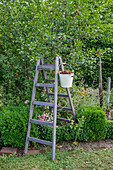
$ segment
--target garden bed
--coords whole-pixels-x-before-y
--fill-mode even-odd
[[[107,140],[94,141],[86,142],[80,142],[70,141],[66,142],[66,141],[59,143],[57,143],[57,145],[56,149],[60,151],[67,151],[72,150],[79,147],[80,148],[82,148],[86,150],[92,150],[96,149],[96,150],[108,148],[113,148],[113,140],[109,139],[105,139]],[[17,149],[16,151],[18,156],[21,156],[30,154],[34,154],[43,153],[51,148],[49,146],[45,146],[40,144],[39,143],[37,149],[34,147],[29,149],[28,153],[26,154],[24,154],[24,148],[22,149]],[[13,149],[14,148],[5,147],[5,151],[4,154],[10,155],[8,154],[6,153],[8,152],[9,154],[9,151],[10,149],[10,153],[15,150],[15,148]],[[2,151],[3,152],[3,149],[1,149]]]

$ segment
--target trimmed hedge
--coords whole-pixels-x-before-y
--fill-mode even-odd
[[[11,106],[3,107],[3,108],[0,112],[0,135],[1,133],[0,141],[0,145],[15,147],[20,148],[25,146],[25,142],[27,131],[29,115],[29,105],[25,105],[21,104],[20,106]],[[31,127],[31,136],[38,137],[38,126],[37,126],[34,124],[32,124]],[[35,119],[37,116],[37,112],[34,117]],[[38,113],[40,113],[39,111]]]
[[[19,148],[20,147],[24,147],[25,143],[25,138],[27,130],[27,125],[29,114],[29,108],[24,106],[18,107],[8,106],[10,107],[5,107],[1,110],[0,115],[0,126],[1,138],[3,142],[4,146],[10,146]]]
[[[56,133],[57,133],[56,139],[58,143],[59,142],[65,140],[69,141],[70,140],[74,140],[76,137],[76,140],[81,141],[93,141],[103,139],[105,139],[109,132],[109,136],[111,135],[112,137],[112,132],[110,128],[111,127],[108,122],[108,126],[107,126],[107,122],[105,112],[99,107],[88,106],[84,106],[80,108],[76,114],[77,116],[78,121],[80,122],[80,119],[82,122],[83,120],[82,127],[78,128],[74,128],[77,126],[75,124],[72,129],[69,124],[67,125],[65,125],[57,127]],[[39,133],[40,138],[48,140],[52,140],[52,128],[43,126],[41,129],[41,133]],[[109,125],[110,127],[108,128]],[[78,132],[79,130],[79,134]],[[83,118],[85,119],[82,119]]]
[[[112,139],[113,139],[113,121],[109,120],[107,122],[107,131],[106,138],[109,139],[107,138]]]
[[[76,134],[76,130],[75,132],[74,127],[72,129],[68,123],[68,125],[58,126],[57,125],[56,132],[56,142],[65,141],[69,141],[75,139]],[[51,127],[45,126],[41,126],[39,133],[39,137],[40,139],[44,139],[50,141],[52,141],[52,134],[53,128]]]
[[[57,126],[56,131],[56,142],[75,140],[75,139],[79,141],[84,141],[93,140],[91,141],[98,140],[107,138],[113,139],[113,121],[107,121],[105,117],[105,113],[103,111],[100,107],[93,107],[87,106],[89,107],[81,107],[77,113],[78,122],[84,115],[84,120],[82,125],[83,126],[77,129],[75,124],[70,126],[70,124],[65,125],[61,126]],[[12,107],[14,106],[4,107],[0,112],[0,147],[4,146],[8,146],[20,148],[25,146],[25,141],[27,130],[29,114],[29,106],[27,105],[21,105],[18,107]],[[52,133],[53,127],[43,126],[33,124],[30,135],[37,138],[44,139],[50,141],[52,141]],[[42,111],[38,110],[33,118],[36,119],[38,115]],[[78,132],[79,129],[79,134]]]
[[[103,139],[105,139],[107,131],[107,122],[105,113],[101,108],[96,106],[97,107],[91,106],[83,106],[78,110],[77,114],[76,112],[77,118],[78,120],[83,117],[85,118],[81,133],[80,134],[78,137],[78,140],[82,141],[86,141],[90,140],[93,141]]]

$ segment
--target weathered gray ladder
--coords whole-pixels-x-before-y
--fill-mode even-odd
[[[56,57],[55,62],[55,64],[44,64],[43,58],[41,57],[42,58],[38,59],[36,67],[36,72],[35,74],[33,87],[31,103],[30,108],[30,112],[28,125],[28,129],[26,139],[25,148],[24,153],[27,153],[28,149],[28,145],[29,141],[31,141],[43,144],[52,146],[52,160],[56,159],[55,158],[56,140],[56,120],[59,119],[57,120],[69,121],[68,119],[58,118],[57,117],[57,109],[67,110],[71,110],[73,112],[74,120],[76,121],[74,108],[73,105],[71,97],[69,88],[66,88],[67,92],[67,95],[63,94],[57,94],[58,82],[58,72],[60,65],[61,67],[62,72],[64,69],[61,57]],[[39,139],[31,137],[30,136],[31,123],[32,123],[49,126],[53,127],[53,138],[52,142]],[[41,105],[48,106],[52,108],[53,108],[53,122],[49,122],[32,119],[34,105]],[[46,87],[46,89],[48,97],[49,103],[45,102],[43,102],[35,101],[36,86],[37,87]],[[64,97],[68,97],[69,99],[70,104],[71,108],[63,107],[58,107],[57,104],[57,96]],[[38,83],[37,82],[38,78],[38,74],[40,69],[44,70],[43,71],[44,77],[47,83],[48,82],[56,82],[53,84],[44,83],[46,84]],[[47,69],[55,69],[55,79],[47,79],[47,76],[45,70]],[[53,87],[54,89],[54,93],[49,93],[49,87]],[[51,96],[54,96],[54,103],[51,102]]]

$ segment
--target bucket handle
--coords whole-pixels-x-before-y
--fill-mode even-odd
[[[69,67],[70,67],[72,71],[74,72],[74,70],[72,70],[72,68],[69,64],[65,63],[61,63],[59,66],[61,65],[66,66],[64,65],[69,65]],[[73,77],[73,76],[72,75],[72,77]]]

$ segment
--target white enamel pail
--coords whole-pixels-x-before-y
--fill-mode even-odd
[[[73,77],[74,73],[70,73],[72,74],[59,74],[60,78],[60,81],[61,87],[66,88],[72,87]]]

